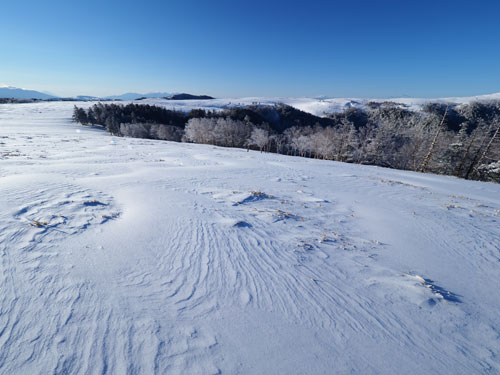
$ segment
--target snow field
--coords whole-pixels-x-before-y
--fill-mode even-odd
[[[500,262],[500,185],[438,176],[209,146],[113,137],[103,131],[71,124],[72,103],[0,105],[0,373],[19,374],[34,373],[303,374],[416,372],[449,374],[494,373],[500,372]]]

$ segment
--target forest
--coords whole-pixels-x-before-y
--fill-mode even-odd
[[[283,104],[234,107],[218,111],[192,110],[188,112],[175,111],[156,106],[132,104],[124,105],[98,103],[86,110],[75,106],[73,120],[84,125],[100,126],[115,135],[183,142],[209,144],[226,147],[237,147],[297,156],[379,166],[398,169],[449,175],[467,179],[500,182],[500,100],[462,104],[427,103],[420,111],[413,111],[401,104],[392,102],[370,102],[363,108],[352,107],[325,117],[318,117]]]

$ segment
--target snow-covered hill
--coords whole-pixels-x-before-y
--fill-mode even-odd
[[[51,99],[55,98],[54,96],[34,90],[24,89],[8,86],[4,86],[0,85],[0,98],[28,99]]]
[[[155,92],[153,93],[127,93],[119,95],[114,95],[106,97],[105,98],[105,99],[118,100],[134,100],[138,98],[159,98],[166,97],[171,95],[171,93],[161,92]]]
[[[255,104],[268,105],[273,105],[277,103],[283,103],[299,109],[317,116],[324,116],[335,112],[339,112],[351,107],[358,107],[363,108],[368,102],[382,102],[389,101],[403,104],[412,110],[419,110],[427,103],[432,102],[461,104],[476,101],[500,100],[500,93],[495,94],[467,97],[456,97],[431,99],[419,98],[401,98],[381,99],[351,98],[333,98],[329,99],[309,98],[271,97],[228,98],[209,100],[191,100],[187,101],[179,100],[167,100],[159,98],[152,98],[138,102],[138,103],[159,105],[170,109],[174,109],[186,111],[197,108],[201,108],[207,110],[218,110],[235,106],[242,106]]]
[[[113,137],[102,131],[70,123],[73,103],[0,104],[0,374],[86,373],[137,374],[291,374],[374,373],[378,374],[431,373],[448,374],[499,373],[500,367],[500,185],[460,180],[453,178],[209,146]]]

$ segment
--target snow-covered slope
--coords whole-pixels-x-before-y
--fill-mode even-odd
[[[71,124],[72,103],[41,103],[25,105],[0,105],[0,374],[88,373],[135,374],[262,374],[403,373],[446,374],[499,373],[500,367],[500,185],[460,180],[453,178],[209,146],[113,137],[102,131]]]

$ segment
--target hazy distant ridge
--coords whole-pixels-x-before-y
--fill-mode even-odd
[[[0,87],[0,98],[28,99],[53,99],[57,97],[37,91],[13,87]]]

